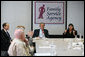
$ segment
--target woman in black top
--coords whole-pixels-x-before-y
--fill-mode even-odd
[[[63,37],[66,38],[75,38],[75,35],[77,35],[77,32],[74,28],[73,24],[70,23],[68,26],[68,29],[65,30],[63,34]]]

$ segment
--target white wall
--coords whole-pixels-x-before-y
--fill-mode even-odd
[[[84,1],[68,1],[67,4],[67,26],[69,23],[73,23],[75,28],[78,32],[78,34],[80,34],[84,36]]]
[[[25,34],[27,34],[27,31],[30,30],[31,30],[31,1],[1,1],[1,27],[2,29],[2,25],[4,22],[8,22],[10,24],[10,28],[9,33],[10,33],[12,38],[14,37],[13,34],[16,27],[16,26],[21,25],[25,26],[26,30],[25,28]],[[84,2],[82,1],[68,1],[67,4],[67,15],[68,13],[67,18],[67,26],[69,23],[73,23],[75,28],[78,32],[78,33],[82,33],[80,34],[84,35]],[[60,31],[62,31],[63,26],[62,28],[58,28],[61,30],[56,30],[56,28],[52,28],[51,30],[51,27],[53,27],[53,25],[47,25],[49,27],[46,29],[50,29],[50,33],[52,33],[56,34]],[[55,26],[56,26],[55,24],[54,27]]]
[[[14,32],[15,28],[16,30],[16,26],[21,25],[25,26],[26,30],[25,28],[25,34],[27,34],[27,31],[30,30],[31,30],[31,1],[1,1],[1,26],[4,22],[8,22],[10,25],[10,27],[9,32],[12,38],[14,38],[14,34],[13,36]],[[1,27],[2,29],[2,26]]]

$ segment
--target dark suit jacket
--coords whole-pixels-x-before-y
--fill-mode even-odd
[[[34,33],[33,37],[38,37],[39,35],[40,29],[36,29],[35,31],[34,29]],[[49,38],[49,34],[47,29],[44,29],[44,33],[45,37]]]
[[[9,47],[10,43],[10,36],[7,36],[6,32],[5,32],[3,28],[1,31],[1,51],[7,51]]]
[[[65,35],[63,32],[63,37],[66,38],[75,38],[75,36],[73,34],[73,30],[72,33],[71,32],[70,34],[68,29]],[[77,35],[77,31],[75,29],[75,35]]]

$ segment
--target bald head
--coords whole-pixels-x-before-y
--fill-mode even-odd
[[[16,30],[15,30],[14,34],[15,38],[20,38],[18,39],[24,40],[25,36],[24,35],[24,31],[22,29],[18,29]]]

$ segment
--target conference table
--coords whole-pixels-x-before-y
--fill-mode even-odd
[[[36,48],[36,54],[35,52],[34,56],[84,56],[84,43],[83,45],[84,39],[78,38],[40,38],[36,39],[38,38],[33,38],[33,42],[35,42]]]

